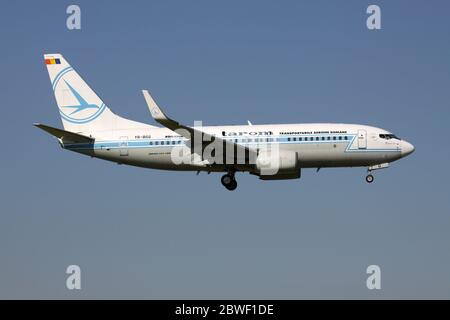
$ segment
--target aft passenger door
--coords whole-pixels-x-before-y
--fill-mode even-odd
[[[127,136],[124,136],[120,137],[119,147],[120,149],[120,156],[128,156],[128,138]]]
[[[361,149],[366,149],[367,147],[367,135],[366,130],[358,130],[358,148]]]

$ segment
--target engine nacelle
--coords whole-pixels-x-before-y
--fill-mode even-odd
[[[257,173],[262,180],[270,180],[291,179],[295,179],[300,178],[301,174],[301,170],[299,164],[298,153],[293,151],[287,151],[269,152],[263,151],[265,152],[260,152],[256,160],[256,165]]]

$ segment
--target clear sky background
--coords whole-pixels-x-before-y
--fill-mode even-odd
[[[444,1],[204,1],[6,1],[1,3],[0,18],[1,157],[0,210],[0,298],[409,298],[450,298],[450,227],[448,130],[450,91],[450,2]],[[128,118],[154,124],[139,90],[148,89],[173,118],[188,124],[201,119],[205,125],[264,123],[340,122],[368,124],[384,128],[415,144],[416,153],[375,174],[374,184],[364,182],[365,168],[304,170],[299,181],[261,181],[247,174],[238,174],[239,188],[233,193],[222,188],[219,174],[176,173],[122,166],[62,150],[53,138],[31,125],[36,122],[62,127],[42,54],[61,52],[113,111]],[[74,2],[82,8],[82,30],[70,32],[66,27],[66,7]],[[67,265],[78,264],[82,271],[82,291],[68,291],[65,286]],[[382,31],[369,31],[366,27],[366,7],[377,3],[382,9]],[[366,289],[366,268],[373,263],[382,267],[382,290]]]

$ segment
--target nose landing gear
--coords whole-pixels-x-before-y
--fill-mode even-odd
[[[368,167],[367,171],[366,182],[368,183],[372,183],[374,180],[374,176],[370,173],[375,170],[384,169],[389,167],[389,163],[380,163],[382,164],[373,165]]]
[[[235,176],[234,172],[230,172],[222,176],[221,181],[224,187],[230,191],[232,191],[236,189],[237,187],[237,181],[235,180]]]

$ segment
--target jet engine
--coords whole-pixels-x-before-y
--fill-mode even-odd
[[[298,153],[293,151],[282,151],[278,150],[276,151],[264,151],[259,153],[256,160],[256,165],[257,175],[263,180],[272,180],[291,179],[295,179],[300,178],[301,174],[301,169],[300,169]]]

